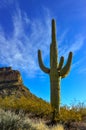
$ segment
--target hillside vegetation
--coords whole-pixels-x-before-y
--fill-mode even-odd
[[[47,102],[46,102],[43,100],[31,94],[27,97],[27,98],[23,96],[19,98],[17,98],[14,96],[9,96],[4,98],[0,97],[0,108],[4,109],[5,110],[9,110],[13,111],[17,113],[19,113],[19,111],[23,111],[23,113],[28,114],[30,118],[31,117],[42,118],[46,120],[51,120],[52,116],[52,112],[51,105]],[[69,107],[65,106],[61,107],[60,117],[55,120],[63,122],[70,121],[80,121],[82,120],[85,115],[86,117],[86,107],[83,107],[79,102],[78,104],[74,106],[74,104],[71,108],[71,110]]]
[[[17,98],[14,96],[9,96],[4,98],[0,98],[0,108],[2,108],[6,110],[9,110],[14,111],[18,113],[20,111],[24,111],[22,112],[27,113],[33,116],[37,117],[41,117],[41,118],[46,116],[47,118],[47,114],[48,116],[51,112],[51,109],[50,104],[46,102],[41,99],[38,98],[33,95],[29,95],[27,98],[23,96],[19,98]]]
[[[74,127],[76,128],[73,130],[76,130],[77,126],[78,128],[81,128],[82,121],[83,122],[86,122],[86,108],[84,104],[85,103],[72,104],[71,109],[69,107],[65,106],[61,107],[61,109],[59,119],[57,116],[56,121],[57,123],[54,127],[52,121],[52,117],[53,113],[52,112],[51,105],[47,102],[43,100],[40,98],[38,98],[34,95],[29,92],[28,97],[23,96],[19,97],[17,97],[13,95],[4,97],[5,98],[0,97],[0,129],[3,130],[65,130],[71,130],[73,129],[69,129],[69,125],[71,128]],[[78,126],[78,123],[76,126],[76,121],[77,123],[81,122],[81,123],[79,127]],[[75,121],[75,125],[74,123]],[[59,122],[59,126],[58,124]],[[84,128],[83,130],[85,130]],[[63,125],[60,125],[61,124]],[[86,126],[85,127],[86,129]]]

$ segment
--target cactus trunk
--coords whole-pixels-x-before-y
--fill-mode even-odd
[[[55,77],[54,81],[52,75],[50,78],[50,83],[51,93],[50,91],[51,95],[51,103],[53,110],[56,109],[58,115],[59,113],[60,115],[60,77],[56,78],[58,77]]]

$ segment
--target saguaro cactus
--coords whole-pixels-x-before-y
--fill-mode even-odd
[[[54,111],[56,111],[59,115],[60,111],[60,82],[61,78],[63,78],[67,76],[70,70],[70,68],[72,60],[72,52],[70,52],[68,57],[67,62],[63,68],[64,59],[63,55],[60,59],[60,62],[58,62],[58,53],[56,41],[56,32],[55,21],[53,18],[52,23],[52,41],[50,47],[50,69],[46,67],[45,66],[42,61],[42,57],[41,52],[42,51],[38,50],[38,59],[40,68],[46,73],[49,74],[50,78],[50,82],[51,98],[51,105]]]

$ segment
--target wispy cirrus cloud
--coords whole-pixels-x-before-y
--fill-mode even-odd
[[[67,31],[63,33],[64,35],[63,34],[61,39],[60,37],[61,41],[60,39],[61,45],[63,42],[63,45],[59,46],[59,51],[60,49],[59,53],[60,51],[60,55],[64,55],[67,56],[67,55],[71,50],[74,54],[81,49],[84,44],[85,46],[85,43],[86,37],[80,34],[75,35],[73,38],[73,40],[71,39],[65,43],[64,44],[65,38],[66,36],[67,38],[67,34],[68,32]]]
[[[85,43],[86,37],[84,35],[80,34],[76,34],[73,38],[74,39],[71,38],[67,40],[68,34],[70,30],[65,30],[61,36],[58,42],[59,44],[60,42],[59,48],[59,52],[60,56],[64,56],[66,61],[67,57],[68,59],[68,55],[71,50],[73,53],[73,57],[72,70],[76,69],[75,70],[78,72],[76,73],[81,73],[81,72],[85,73],[86,67],[85,66],[81,66],[83,65],[85,60],[86,60],[85,56],[84,54],[82,58],[78,58],[80,57],[78,56],[77,60],[74,60],[75,57],[77,57],[77,54],[80,50],[81,52],[81,49],[85,48]]]
[[[85,42],[86,37],[85,37],[82,35],[77,35],[77,38],[76,36],[75,40],[70,48],[73,52],[75,52],[81,49],[82,47],[85,43],[84,40]]]
[[[46,18],[44,15],[44,20],[39,19],[35,19],[31,20],[25,12],[22,14],[20,9],[18,7],[15,13],[12,17],[12,23],[13,29],[11,37],[9,35],[6,39],[5,33],[2,26],[0,26],[0,61],[1,65],[11,66],[15,69],[19,69],[20,71],[24,71],[26,74],[28,71],[28,75],[31,76],[33,75],[36,76],[40,69],[38,65],[37,52],[38,49],[41,49],[43,53],[43,59],[45,59],[49,54],[49,50],[51,39],[51,17],[48,10],[47,12],[45,8],[46,16]],[[78,40],[77,38],[73,41],[71,41],[69,45],[67,44],[63,44],[65,37],[66,35],[67,37],[68,30],[67,30],[62,33],[60,38],[58,42],[59,42],[59,51],[60,55],[67,56],[69,51],[78,52],[76,51],[80,50],[84,43],[84,40],[85,38],[81,36],[79,36]]]
[[[39,48],[43,50],[44,56],[44,57],[46,56],[47,48],[49,41],[48,37],[50,37],[50,26],[49,28],[50,22],[50,18],[49,16],[44,18],[45,23],[44,23],[39,19],[40,20],[36,19],[31,21],[27,15],[28,14],[24,13],[22,14],[20,9],[17,9],[16,13],[12,17],[13,25],[13,29],[12,36],[7,38],[5,36],[5,32],[4,32],[2,27],[0,25],[0,62],[2,65],[11,66],[16,69],[20,69],[18,70],[26,72],[28,71],[30,77],[33,73],[35,75],[37,72],[39,68],[38,67],[37,55],[37,51]]]

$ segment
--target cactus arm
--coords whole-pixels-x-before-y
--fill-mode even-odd
[[[58,69],[61,70],[64,62],[64,58],[65,57],[61,56],[59,64]]]
[[[61,78],[63,78],[67,76],[70,70],[70,68],[72,60],[72,52],[70,52],[68,58],[66,65],[63,67],[60,73]]]
[[[43,72],[44,70],[45,73],[49,73],[50,71],[50,69],[46,68],[43,63],[42,60],[42,55],[40,50],[38,50],[38,57],[39,65]]]

